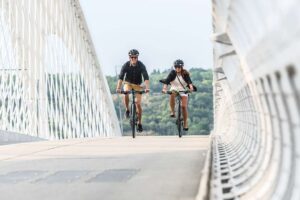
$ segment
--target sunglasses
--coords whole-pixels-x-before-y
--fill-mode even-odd
[[[139,57],[129,57],[132,59],[137,59]]]
[[[177,68],[182,68],[182,66],[178,65],[173,67]]]

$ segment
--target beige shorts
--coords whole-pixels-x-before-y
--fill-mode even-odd
[[[139,85],[133,84],[126,82],[124,84],[123,90],[126,91],[131,91],[132,89],[136,91],[141,91],[144,89]],[[136,94],[136,97],[135,102],[139,104],[140,104],[142,99],[142,95],[140,94]]]
[[[136,91],[141,91],[144,89],[139,85],[126,82],[124,84],[123,90],[126,91],[131,91],[132,89]]]

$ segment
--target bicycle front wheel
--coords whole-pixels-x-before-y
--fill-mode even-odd
[[[181,111],[181,104],[179,100],[178,104],[178,108],[176,109],[178,109],[177,122],[178,133],[179,137],[182,137],[182,126]]]
[[[136,128],[136,108],[134,103],[132,104],[131,105],[131,120],[130,118],[131,123],[132,133],[132,137],[135,138]]]

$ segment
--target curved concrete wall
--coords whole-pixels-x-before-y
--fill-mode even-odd
[[[212,143],[212,175],[210,195],[211,199],[300,199],[300,85],[300,11],[300,2],[296,0],[277,1],[267,0],[255,0],[251,1],[235,0],[213,1],[213,19],[214,33],[212,39],[214,43],[214,106],[215,122]]]

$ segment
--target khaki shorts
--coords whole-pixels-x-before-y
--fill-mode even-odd
[[[141,91],[144,89],[139,85],[134,84],[126,82],[124,84],[123,90],[126,91],[131,91],[132,89],[136,91]],[[142,95],[140,94],[136,94],[136,97],[135,102],[139,104],[140,104],[142,99]]]
[[[131,91],[132,89],[136,91],[141,91],[144,89],[139,85],[126,82],[124,84],[123,90],[126,91]]]

